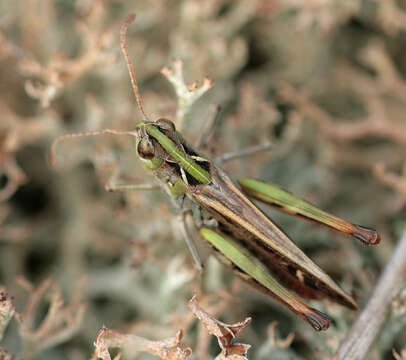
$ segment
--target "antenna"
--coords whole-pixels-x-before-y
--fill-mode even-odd
[[[148,120],[142,104],[141,96],[140,95],[136,80],[133,67],[130,58],[129,60],[128,50],[126,44],[126,37],[128,26],[136,19],[136,14],[132,13],[126,17],[125,21],[121,27],[120,34],[120,43],[122,51],[124,55],[125,59],[129,72],[132,86],[136,99],[139,108],[143,116],[144,120]],[[110,129],[104,129],[99,131],[83,132],[73,133],[62,135],[58,137],[53,141],[49,151],[49,160],[51,165],[54,165],[55,159],[56,147],[58,143],[64,140],[78,137],[95,136],[106,134],[115,135],[129,135],[136,136],[136,133],[133,131],[125,131]]]
[[[136,18],[136,14],[132,13],[127,16],[121,28],[120,33],[120,42],[121,48],[125,58],[129,73],[134,94],[139,108],[143,116],[144,120],[148,119],[143,107],[142,102],[137,83],[135,76],[134,69],[128,54],[128,51],[126,43],[126,38],[128,27]]]
[[[51,165],[54,165],[55,161],[56,145],[61,141],[72,138],[79,137],[92,136],[96,136],[105,134],[116,135],[130,135],[135,136],[135,133],[131,131],[124,131],[109,129],[105,129],[98,131],[86,132],[82,132],[66,134],[59,136],[53,141],[49,151],[49,161]]]

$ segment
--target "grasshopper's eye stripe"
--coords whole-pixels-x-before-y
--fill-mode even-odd
[[[211,184],[211,177],[208,171],[207,171],[200,166],[193,160],[186,156],[185,156],[184,152],[180,150],[172,140],[160,131],[157,127],[152,124],[146,125],[146,130],[149,135],[155,138],[164,149],[183,167],[186,172],[200,182],[206,184]]]

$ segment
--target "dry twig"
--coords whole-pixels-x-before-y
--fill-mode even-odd
[[[71,338],[77,331],[80,327],[84,315],[85,305],[80,302],[79,295],[81,286],[83,281],[79,282],[70,303],[65,304],[58,286],[49,280],[44,281],[36,288],[26,280],[22,278],[17,278],[18,284],[29,292],[29,296],[28,301],[22,314],[16,313],[15,316],[19,323],[20,330],[20,334],[22,338],[22,353],[21,357],[25,359],[30,359],[43,350],[64,342]],[[50,298],[49,308],[46,315],[38,327],[35,326],[35,320],[39,305],[48,291]]]
[[[189,308],[193,313],[202,323],[206,328],[209,333],[216,336],[220,347],[222,351],[216,358],[216,360],[235,360],[239,359],[244,360],[248,360],[247,352],[251,345],[237,343],[231,344],[232,340],[236,337],[238,333],[250,323],[251,318],[246,318],[244,321],[229,325],[222,322],[216,319],[198,306],[196,296],[194,296],[189,302]]]
[[[292,343],[294,339],[295,335],[292,331],[291,331],[285,339],[281,339],[277,337],[276,332],[276,328],[278,324],[278,322],[276,321],[272,321],[268,328],[268,332],[269,340],[272,346],[278,347],[281,348],[285,348],[289,347]]]
[[[389,120],[382,101],[379,97],[370,95],[367,99],[366,105],[368,114],[365,118],[355,121],[346,121],[342,119],[335,119],[327,112],[310,99],[303,90],[297,90],[287,84],[283,84],[279,90],[279,94],[283,100],[295,106],[299,113],[312,119],[318,126],[320,130],[327,138],[342,142],[351,142],[362,138],[375,136],[388,139],[398,144],[402,145],[406,144],[406,130],[404,126]]]
[[[111,357],[108,348],[113,347],[117,348],[130,347],[138,351],[143,351],[157,356],[165,360],[185,360],[189,358],[191,354],[191,349],[182,347],[181,343],[183,335],[183,333],[180,329],[175,336],[171,338],[159,341],[152,341],[139,336],[129,334],[125,334],[113,329],[102,328],[99,332],[96,340],[94,343],[96,349],[92,359],[99,358],[105,360],[111,360]]]
[[[200,87],[196,81],[188,86],[185,83],[183,72],[183,63],[180,59],[173,62],[173,68],[164,67],[161,72],[172,84],[174,86],[178,100],[178,108],[176,116],[176,120],[177,128],[181,130],[183,129],[185,121],[185,117],[194,103],[213,86],[213,82],[209,78],[205,77],[202,84]]]
[[[3,336],[8,324],[12,318],[15,312],[15,310],[10,298],[9,297],[6,292],[4,288],[0,287],[0,341],[2,340]],[[3,359],[2,358],[0,355],[0,359]],[[1,355],[1,351],[0,354]]]
[[[347,360],[359,360],[364,359],[370,347],[377,335],[386,318],[388,312],[394,298],[402,289],[405,285],[406,261],[405,252],[406,254],[406,230],[398,244],[391,259],[387,265],[374,290],[367,305],[361,313],[342,343],[337,353],[338,359]]]
[[[405,360],[406,358],[406,349],[402,349],[400,354],[394,349],[393,348],[392,353],[393,355],[396,360]]]
[[[381,162],[376,165],[373,170],[376,178],[393,188],[397,194],[401,196],[402,207],[406,202],[406,162],[405,160],[403,167],[401,176],[392,172],[386,171],[385,164]]]

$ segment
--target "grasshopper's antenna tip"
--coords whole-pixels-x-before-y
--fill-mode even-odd
[[[128,15],[127,16],[125,20],[126,25],[127,23],[127,26],[131,24],[135,19],[136,17],[136,13],[131,13]]]

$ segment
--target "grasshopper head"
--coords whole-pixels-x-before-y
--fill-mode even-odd
[[[136,143],[137,153],[139,157],[145,160],[150,160],[157,156],[159,157],[157,149],[158,146],[155,140],[148,133],[147,126],[151,127],[152,126],[156,128],[163,136],[167,136],[167,134],[173,134],[176,130],[174,123],[170,120],[165,118],[161,118],[154,122],[142,121],[137,124],[137,141]]]
[[[137,155],[148,169],[155,170],[161,165],[165,156],[163,149],[155,138],[149,134],[152,127],[159,132],[161,136],[167,136],[167,134],[175,133],[175,126],[173,122],[164,118],[160,118],[154,122],[146,121],[140,121],[137,125],[136,135],[137,133],[136,147]]]

